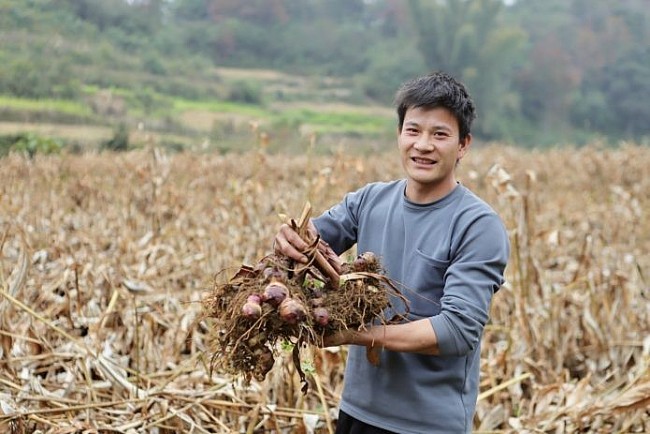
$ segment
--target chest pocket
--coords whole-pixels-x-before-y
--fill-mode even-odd
[[[404,274],[405,278],[405,283],[404,294],[410,301],[410,316],[412,320],[419,319],[436,315],[440,312],[441,308],[440,300],[443,294],[445,279],[445,275],[451,261],[438,259],[425,254],[421,250],[416,249],[412,261],[407,267]]]

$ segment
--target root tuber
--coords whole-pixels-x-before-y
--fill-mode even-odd
[[[297,299],[288,297],[283,300],[279,305],[278,310],[280,318],[288,324],[294,325],[305,320],[306,316],[306,310],[303,304]]]

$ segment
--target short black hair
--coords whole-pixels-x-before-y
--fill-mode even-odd
[[[406,112],[409,108],[424,108],[431,109],[441,107],[450,111],[456,117],[459,127],[460,140],[464,140],[470,132],[472,123],[476,116],[474,104],[464,84],[458,81],[446,72],[437,71],[430,74],[413,79],[402,84],[395,95],[395,104],[397,108],[399,132],[402,129]]]

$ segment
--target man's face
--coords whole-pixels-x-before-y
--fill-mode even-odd
[[[456,186],[455,171],[456,162],[464,156],[471,142],[470,134],[461,143],[460,139],[458,122],[451,112],[444,108],[409,108],[405,114],[403,126],[398,136],[398,147],[400,152],[402,164],[407,176],[407,185],[406,194],[409,199],[417,203],[428,203],[443,197]]]

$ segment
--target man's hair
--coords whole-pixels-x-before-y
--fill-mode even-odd
[[[405,82],[398,90],[395,97],[395,104],[397,108],[399,132],[402,129],[406,112],[409,108],[419,108],[432,109],[441,107],[450,111],[458,121],[460,140],[464,140],[470,132],[472,122],[476,117],[475,106],[464,84],[458,81],[448,74],[443,72],[432,72],[434,73]]]

